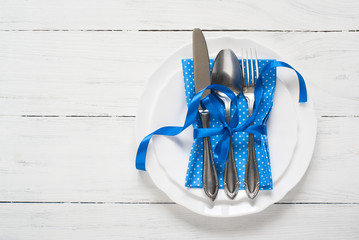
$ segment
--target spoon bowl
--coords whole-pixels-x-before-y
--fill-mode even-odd
[[[229,49],[222,49],[218,54],[215,59],[212,70],[211,84],[218,84],[226,86],[230,89],[237,95],[241,92],[242,88],[242,84],[243,78],[240,64],[237,57],[233,51]]]

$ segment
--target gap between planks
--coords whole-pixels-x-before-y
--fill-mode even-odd
[[[92,205],[99,204],[113,204],[132,205],[136,205],[167,204],[177,204],[174,202],[133,202],[125,201],[117,202],[95,201],[0,201],[0,204],[94,204]],[[355,205],[359,204],[359,202],[307,202],[278,202],[273,204],[284,205],[293,205],[291,204],[300,205]]]
[[[58,118],[62,117],[69,118],[136,118],[136,116],[132,115],[22,115],[19,117],[26,118]],[[354,118],[359,117],[359,115],[322,115],[321,118]],[[10,117],[8,116],[3,115],[1,116],[0,114],[0,117]],[[17,117],[15,116],[10,116],[13,117]]]
[[[137,116],[129,115],[92,115],[21,115],[21,117],[26,118],[55,118],[59,117],[72,118],[134,118]],[[14,117],[13,115],[12,117]]]
[[[0,29],[0,32],[192,32],[194,29]],[[315,33],[326,33],[355,32],[359,32],[359,29],[339,30],[340,29],[328,30],[304,30],[296,29],[292,30],[288,29],[280,30],[282,29],[270,29],[266,30],[258,29],[201,29],[202,31],[207,32],[276,32],[283,33],[288,32],[288,33],[292,32]]]

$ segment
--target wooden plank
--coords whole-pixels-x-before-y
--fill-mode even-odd
[[[145,81],[164,59],[181,46],[191,42],[191,32],[0,32],[0,116],[37,115],[107,115],[112,116],[135,115],[138,100],[144,88]],[[221,32],[205,32],[207,38],[227,35],[235,37],[252,39],[271,48],[286,59],[290,64],[301,72],[310,86],[318,116],[359,116],[359,102],[357,98],[359,87],[357,64],[359,32],[325,33],[291,33]]]
[[[82,0],[74,2],[70,0],[53,1],[31,0],[33,1],[21,0],[17,1],[3,0],[1,4],[0,15],[0,30],[42,30],[75,30],[84,29],[97,30],[112,29],[126,30],[149,29],[191,29],[195,26],[207,29],[230,29],[291,30],[345,30],[358,29],[359,21],[358,13],[359,5],[357,1],[337,1],[333,0],[327,1],[300,0],[292,1],[279,0],[274,2],[269,2],[265,0],[261,0],[249,3],[245,1],[195,1],[189,0],[173,1],[134,1],[128,0],[124,1],[108,0],[104,1],[98,0]]]
[[[137,171],[134,166],[136,146],[133,139],[134,118],[35,118],[1,117],[0,122],[0,172],[1,176],[0,187],[0,201],[61,201],[129,202],[170,202],[167,196],[155,187],[146,173]],[[359,151],[355,136],[359,135],[358,128],[359,118],[320,118],[316,148],[313,159],[308,171],[300,183],[281,202],[343,202],[348,203],[359,202],[359,180],[357,176],[359,165],[358,159]]]
[[[260,213],[239,218],[221,219],[204,217],[191,212],[178,205],[159,205],[93,204],[0,204],[1,223],[0,228],[0,239],[79,239],[149,239],[234,239],[239,237],[243,239],[289,239],[356,239],[359,235],[357,215],[359,211],[359,205],[301,205],[296,204],[274,205]]]
[[[104,119],[92,118],[3,118],[1,126],[3,133],[0,138],[2,147],[0,172],[3,179],[4,188],[0,190],[0,200],[66,201],[71,199],[75,201],[153,201],[167,199],[152,183],[148,176],[135,170],[134,163],[135,144],[133,139],[133,132],[134,118],[108,118]]]

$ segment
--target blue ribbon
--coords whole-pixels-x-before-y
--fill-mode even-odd
[[[211,128],[194,128],[194,139],[217,135],[222,135],[213,152],[214,159],[222,162],[226,161],[229,150],[230,138],[234,132],[244,132],[256,134],[267,135],[266,125],[252,125],[258,113],[263,93],[262,76],[268,71],[277,67],[284,67],[289,68],[295,71],[298,77],[299,85],[299,102],[302,103],[307,101],[307,94],[305,82],[301,74],[288,64],[280,61],[271,61],[263,68],[256,82],[255,91],[255,100],[253,114],[249,119],[239,126],[238,111],[238,103],[236,95],[228,88],[224,86],[214,84],[207,87],[196,94],[192,99],[188,105],[188,109],[184,125],[182,127],[176,126],[168,126],[160,128],[145,137],[141,142],[138,148],[136,158],[136,169],[146,171],[145,163],[147,150],[150,141],[153,135],[175,136],[183,131],[198,119],[198,108],[200,104],[211,113],[211,115],[217,119],[222,123],[223,127]],[[213,94],[206,96],[201,102],[202,93],[208,89],[219,91],[227,95],[231,100],[235,109],[233,116],[228,124],[226,121],[225,114],[219,100]]]

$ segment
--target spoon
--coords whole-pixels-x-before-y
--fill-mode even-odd
[[[224,49],[219,52],[215,59],[213,66],[211,80],[211,84],[218,84],[226,86],[230,89],[237,95],[241,92],[242,88],[242,80],[243,78],[240,64],[237,57],[233,51],[229,49]],[[239,185],[239,181],[233,150],[232,138],[231,137],[228,157],[225,165],[224,180],[224,189],[226,194],[230,199],[234,199],[238,193]],[[226,115],[226,120],[229,124],[231,116],[230,110],[231,106],[231,100],[228,96],[223,93],[219,91],[215,91],[215,93],[222,102],[224,103]]]

